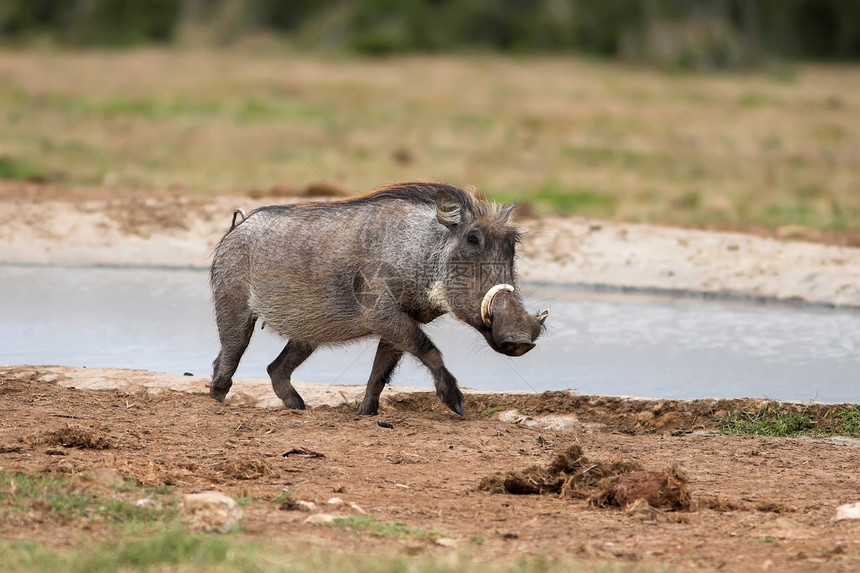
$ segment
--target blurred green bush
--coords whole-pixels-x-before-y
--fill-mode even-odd
[[[264,31],[309,48],[345,49],[372,55],[415,52],[500,51],[514,54],[576,52],[682,68],[719,69],[754,64],[771,57],[828,60],[855,60],[860,58],[860,0],[336,0],[0,0],[0,43],[21,44],[44,40],[62,45],[93,46],[122,46],[146,43],[199,43],[223,45]]]

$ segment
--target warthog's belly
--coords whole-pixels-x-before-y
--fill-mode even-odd
[[[320,293],[318,288],[313,290],[286,286],[274,289],[254,288],[250,289],[249,305],[255,316],[269,329],[286,338],[322,345],[343,342],[370,335],[350,292],[338,292]]]

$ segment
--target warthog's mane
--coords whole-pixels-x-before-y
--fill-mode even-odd
[[[491,227],[497,237],[504,237],[516,243],[520,241],[522,233],[518,227],[507,223],[511,210],[511,206],[504,206],[489,200],[481,193],[473,188],[465,189],[439,182],[404,182],[379,187],[353,197],[328,201],[315,201],[286,205],[277,205],[258,208],[254,212],[266,211],[270,212],[287,211],[298,213],[302,211],[328,210],[336,208],[347,209],[376,204],[383,204],[392,200],[406,202],[418,206],[436,208],[440,193],[445,193],[456,201],[458,208],[451,214],[473,221],[478,225]]]
[[[349,204],[363,204],[392,199],[401,200],[417,204],[435,206],[440,193],[445,193],[455,200],[464,214],[485,224],[490,224],[496,220],[507,219],[504,207],[491,201],[484,195],[472,187],[465,189],[442,183],[434,182],[403,182],[379,187],[358,196],[338,201]]]
[[[478,225],[492,228],[496,238],[504,238],[515,243],[520,243],[523,232],[517,226],[506,223],[514,206],[502,205],[488,199],[482,192],[470,187],[465,189],[442,183],[432,182],[405,182],[380,187],[355,197],[338,201],[343,203],[364,204],[393,199],[401,200],[420,205],[436,207],[439,194],[443,192],[455,199],[459,209],[453,216],[462,216],[473,221]]]

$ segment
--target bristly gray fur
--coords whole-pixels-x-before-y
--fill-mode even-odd
[[[382,340],[361,413],[376,412],[379,392],[404,352],[412,353],[432,371],[439,396],[455,411],[462,412],[462,397],[454,379],[444,367],[439,353],[419,327],[448,312],[479,330],[497,351],[503,340],[533,341],[536,335],[532,318],[522,308],[519,292],[513,294],[505,333],[487,330],[480,318],[480,301],[487,288],[499,282],[515,283],[514,254],[521,233],[508,222],[513,206],[501,206],[479,199],[463,189],[439,183],[406,183],[384,187],[351,199],[259,208],[234,224],[215,248],[210,278],[222,350],[215,362],[210,394],[222,400],[232,383],[232,377],[258,319],[291,342],[268,368],[276,392],[288,407],[304,407],[304,403],[289,383],[290,372],[319,346],[336,344],[371,335]]]

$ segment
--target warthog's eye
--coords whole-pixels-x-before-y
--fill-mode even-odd
[[[468,244],[474,246],[479,246],[481,242],[479,232],[475,230],[471,230],[468,234],[466,239]]]

